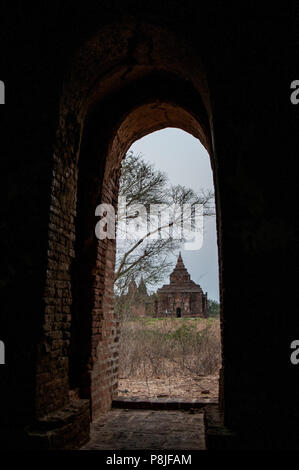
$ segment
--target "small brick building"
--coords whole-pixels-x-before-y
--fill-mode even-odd
[[[207,317],[207,293],[204,294],[202,288],[197,284],[191,280],[190,275],[184,265],[181,254],[180,252],[174,269],[170,276],[170,284],[164,286],[157,291],[158,297],[156,312],[158,316],[166,315],[179,317],[183,316],[194,317],[192,316]]]

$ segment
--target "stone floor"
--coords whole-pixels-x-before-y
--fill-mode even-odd
[[[157,410],[138,410],[112,409],[92,424],[90,441],[81,450],[162,450],[166,449],[179,450],[206,450],[205,437],[203,416],[203,412],[199,410],[181,411],[177,410],[174,411],[170,410],[165,411]]]

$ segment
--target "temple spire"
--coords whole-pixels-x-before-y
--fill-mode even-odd
[[[134,296],[136,292],[137,288],[137,284],[136,283],[134,274],[132,274],[130,284],[129,282],[128,291],[128,295],[130,296]]]
[[[176,265],[176,267],[184,267],[184,263],[181,255],[181,251],[180,250],[178,257]]]
[[[176,265],[173,271],[170,276],[170,282],[172,283],[176,283],[179,278],[183,281],[188,281],[190,280],[190,276],[185,266],[181,255],[181,251],[180,250]]]

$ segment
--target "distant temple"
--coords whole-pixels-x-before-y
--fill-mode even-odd
[[[157,302],[155,308],[157,316],[172,316],[181,317],[185,316],[190,317],[207,317],[207,293],[204,294],[202,289],[199,285],[192,281],[188,272],[184,265],[181,254],[180,252],[178,258],[175,268],[170,276],[170,284],[164,286],[157,291]]]
[[[159,289],[156,294],[149,295],[143,278],[142,277],[138,287],[133,275],[128,288],[128,292],[125,296],[127,304],[133,316],[150,316],[159,317],[163,316],[180,317],[207,317],[207,293],[204,293],[200,286],[190,279],[190,275],[184,265],[180,252],[178,258],[175,268],[170,275],[170,284],[166,285]]]
[[[146,315],[147,311],[147,306],[152,304],[151,300],[151,296],[148,295],[146,286],[142,276],[138,287],[137,285],[134,276],[132,276],[130,283],[128,287],[128,292],[126,296],[127,301],[132,315],[136,316],[140,316],[142,317]]]

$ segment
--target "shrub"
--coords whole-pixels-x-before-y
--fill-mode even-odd
[[[123,322],[121,331],[120,348],[120,376],[124,378],[132,377],[145,378],[187,374],[202,375],[215,374],[219,371],[221,350],[220,345],[220,334],[219,321],[215,319],[176,319],[172,318],[164,319],[139,318]]]

